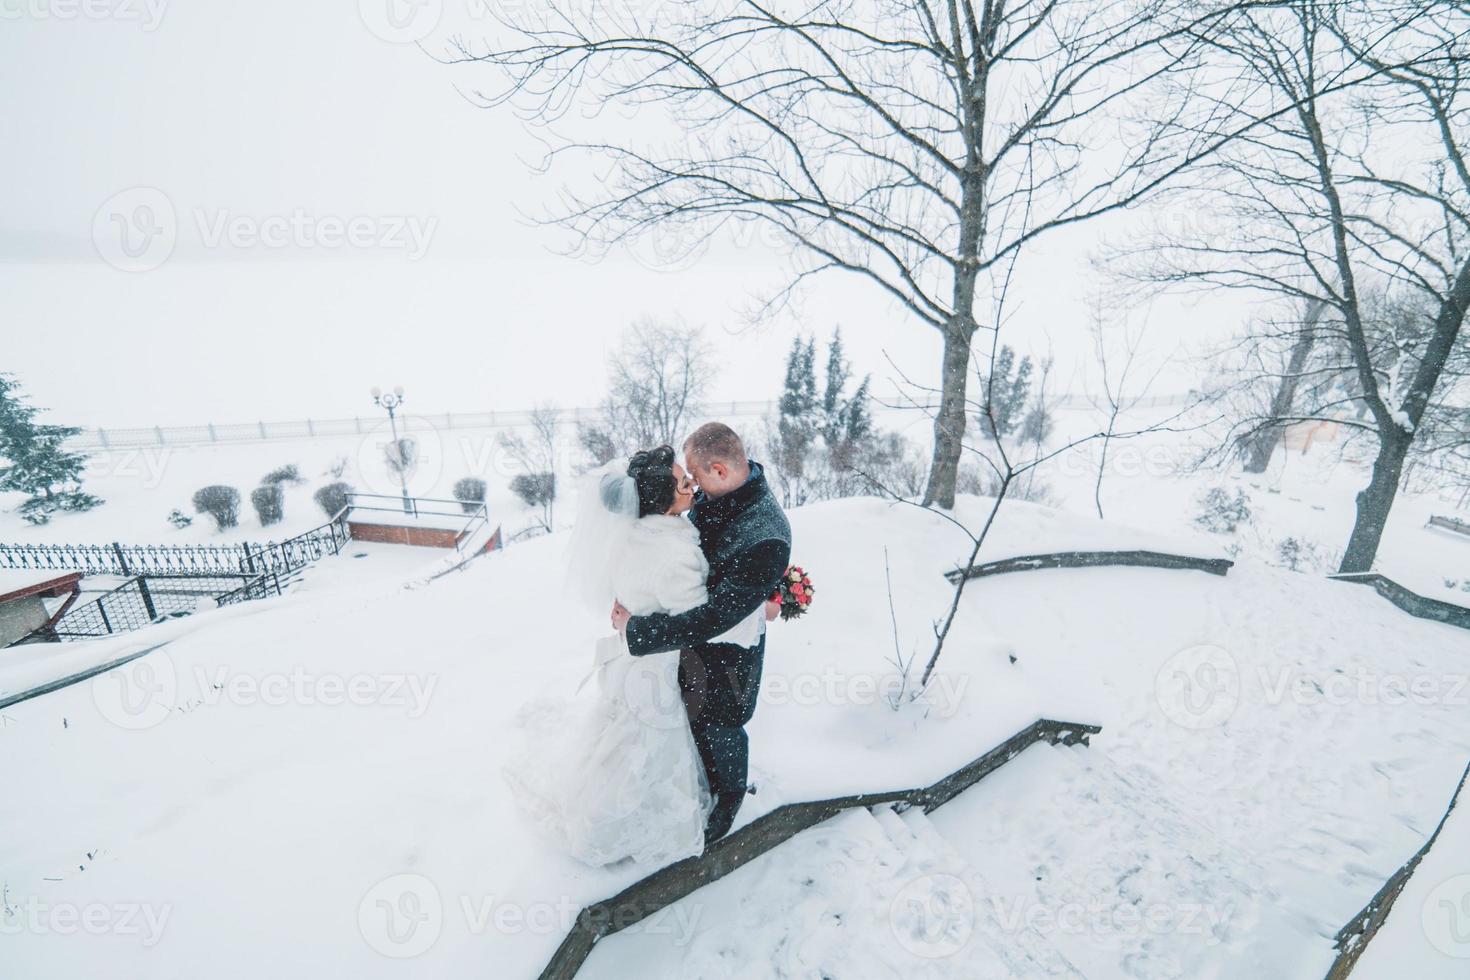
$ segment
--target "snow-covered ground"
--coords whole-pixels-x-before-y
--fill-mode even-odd
[[[1087,976],[1321,976],[1332,935],[1431,831],[1470,749],[1461,631],[1408,617],[1366,589],[1243,562],[1227,578],[1150,568],[1030,572],[972,583],[935,682],[921,701],[893,710],[894,650],[921,653],[949,594],[941,575],[965,549],[962,536],[942,518],[905,506],[853,499],[793,511],[797,558],[823,587],[810,617],[774,627],[758,713],[750,729],[755,784],[741,822],[790,800],[923,784],[958,767],[1041,715],[1103,724],[1092,750],[1032,750],[929,819],[953,854],[910,843],[893,857],[860,813],[814,831],[595,952],[589,977],[762,976],[783,975],[878,976],[972,976],[914,941],[903,910],[933,898],[911,876],[955,873],[978,902],[997,896],[1054,914],[1091,901],[1111,910],[1215,910],[1215,932],[1074,930],[1019,939],[1003,956],[1059,957]],[[498,771],[517,748],[516,707],[534,697],[571,691],[586,673],[602,617],[567,608],[561,596],[559,535],[529,541],[426,585],[427,554],[392,567],[343,553],[291,595],[161,625],[105,643],[162,647],[112,673],[8,708],[0,719],[0,883],[3,962],[14,976],[535,976],[584,904],[613,894],[650,868],[585,869],[549,850],[519,820]],[[1068,547],[1159,547],[1208,555],[1216,538],[1175,539],[1017,502],[996,534],[991,557]],[[952,951],[977,963],[996,950],[996,922],[976,920],[977,945]],[[898,920],[899,932],[867,929],[859,941],[832,924]],[[845,872],[829,854],[867,836]],[[892,575],[896,641],[885,586],[885,556]],[[973,520],[985,501],[964,499],[959,514]]]

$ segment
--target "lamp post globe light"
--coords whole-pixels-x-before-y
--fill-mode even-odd
[[[384,392],[380,387],[374,386],[371,391],[375,405],[386,410],[389,416],[393,442],[393,452],[400,463],[395,467],[400,478],[403,506],[405,513],[412,513],[412,509],[406,483],[406,467],[402,455],[402,447],[396,425],[396,412],[404,400],[404,389],[401,385],[394,387],[393,392]]]

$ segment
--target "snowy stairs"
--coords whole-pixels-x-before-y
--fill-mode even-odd
[[[889,805],[872,809],[872,815],[896,850],[904,857],[909,878],[892,898],[889,919],[900,945],[915,955],[932,960],[936,975],[974,977],[1041,977],[1082,978],[1082,974],[1038,932],[1023,923],[1002,923],[991,900],[997,890],[941,835],[921,809],[912,807],[900,813]]]
[[[996,915],[1011,935],[1023,935],[1017,924],[1030,922],[1073,968],[1093,980],[1124,978],[1267,976],[1282,962],[1282,949],[1308,950],[1321,935],[1318,925],[1265,883],[1271,879],[1260,863],[1175,807],[1140,774],[1124,773],[1099,748],[1036,746],[1009,768],[1006,776],[937,811],[930,826],[984,876]]]

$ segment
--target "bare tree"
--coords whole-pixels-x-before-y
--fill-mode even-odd
[[[491,65],[500,70],[496,85],[475,94],[487,105],[511,103],[554,140],[549,160],[571,152],[591,155],[598,176],[591,191],[571,192],[556,217],[575,231],[579,245],[598,249],[643,233],[688,251],[735,221],[773,228],[793,253],[790,278],[761,308],[766,313],[789,301],[810,278],[835,270],[860,276],[943,338],[933,453],[924,501],[952,508],[966,424],[966,390],[976,332],[996,325],[997,276],[1041,234],[1134,204],[1218,143],[1182,122],[1192,99],[1164,80],[1189,68],[1208,26],[1233,4],[1222,0],[947,0],[816,0],[800,5],[773,5],[756,0],[690,0],[622,14],[605,5],[526,5],[505,20],[510,35],[482,50],[460,43],[450,61]],[[555,123],[611,106],[643,109],[647,126],[582,119],[570,139],[554,133]]]
[[[1470,190],[1464,143],[1470,138],[1470,79],[1465,76],[1470,17],[1464,4],[1448,2],[1332,4],[1296,0],[1242,11],[1209,38],[1224,70],[1234,72],[1234,84],[1195,93],[1215,100],[1217,114],[1232,114],[1257,123],[1189,181],[1192,214],[1216,212],[1224,219],[1211,226],[1170,230],[1153,241],[1154,279],[1247,288],[1326,308],[1330,323],[1315,332],[1339,358],[1316,369],[1335,383],[1323,384],[1299,413],[1302,419],[1331,419],[1376,441],[1377,452],[1369,484],[1358,494],[1356,519],[1340,570],[1370,569],[1408,457],[1452,363],[1470,294]],[[1418,323],[1374,325],[1369,303],[1373,294],[1407,297],[1424,312]]]
[[[624,336],[618,351],[609,359],[609,394],[602,404],[603,421],[579,425],[578,439],[595,463],[603,463],[618,455],[666,444],[677,447],[686,427],[700,411],[700,397],[712,382],[711,353],[701,331],[679,323],[643,319],[633,325]]]
[[[499,445],[523,471],[512,478],[510,488],[528,506],[537,509],[539,525],[547,532],[553,531],[554,505],[556,497],[557,441],[562,412],[553,404],[546,403],[535,406],[530,412],[528,436],[515,429],[499,433]]]
[[[1119,332],[1122,338],[1121,349],[1116,355],[1110,351],[1101,309],[1096,309],[1091,324],[1095,359],[1100,369],[1101,389],[1089,396],[1093,409],[1101,414],[1106,422],[1096,438],[1100,445],[1098,472],[1094,487],[1094,503],[1099,519],[1104,518],[1101,494],[1111,444],[1119,430],[1120,419],[1135,409],[1148,394],[1167,362],[1160,363],[1151,376],[1139,382],[1136,372],[1141,347],[1146,331],[1146,324],[1134,330],[1124,324]]]
[[[1259,375],[1274,387],[1268,406],[1248,432],[1242,433],[1238,441],[1239,450],[1245,458],[1244,471],[1253,474],[1264,473],[1268,468],[1276,446],[1281,441],[1285,421],[1294,417],[1297,403],[1297,393],[1308,373],[1309,361],[1318,340],[1317,330],[1326,306],[1321,300],[1307,301],[1305,311],[1290,340],[1289,351],[1281,364],[1280,358],[1258,359]]]
[[[1105,436],[1102,431],[1092,432],[1045,450],[1038,444],[1030,458],[1020,459],[1007,449],[1004,439],[995,434],[995,429],[981,426],[978,441],[967,440],[963,447],[966,453],[985,467],[992,479],[991,500],[978,523],[962,520],[959,516],[928,508],[942,516],[962,532],[972,547],[952,574],[954,585],[950,603],[944,617],[933,624],[934,644],[912,697],[925,690],[937,666],[949,634],[958,616],[962,599],[974,570],[980,563],[981,553],[1005,502],[1012,496],[1012,490],[1031,480],[1038,469],[1057,458]],[[1113,430],[1107,437],[1114,441],[1131,440],[1157,433],[1185,431],[1187,427],[1176,424],[1196,406],[1190,404],[1169,416],[1133,430]],[[997,345],[993,344],[987,355],[977,355],[975,371],[981,392],[993,381]],[[932,391],[903,377],[909,403],[917,408]],[[912,503],[875,476],[870,476],[871,484],[897,502]],[[990,396],[982,395],[983,400],[971,403],[968,409],[982,415],[989,410]],[[989,366],[981,366],[980,356],[989,356]],[[1004,289],[1000,300],[1004,305]]]

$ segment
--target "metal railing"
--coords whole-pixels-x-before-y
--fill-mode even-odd
[[[342,512],[329,522],[280,542],[203,545],[43,544],[0,544],[0,569],[74,570],[94,575],[191,575],[200,576],[243,573],[288,572],[340,551],[348,538]]]
[[[327,555],[339,553],[349,539],[345,507],[326,523],[278,543],[225,545],[0,545],[0,568],[82,571],[87,574],[125,577],[124,583],[92,600],[70,608],[54,626],[40,630],[28,639],[69,640],[99,637],[140,628],[171,617],[281,594],[295,572]]]
[[[347,493],[348,504],[345,510],[349,514],[356,511],[408,516],[416,520],[423,517],[442,517],[463,520],[456,533],[455,543],[458,550],[477,531],[489,522],[488,506],[483,502],[463,501],[457,499],[404,496],[352,492]]]
[[[173,617],[273,594],[281,594],[279,577],[274,571],[260,574],[174,575],[149,574],[137,575],[93,600],[73,607],[47,633],[47,638],[70,640],[93,638],[134,630]]]

